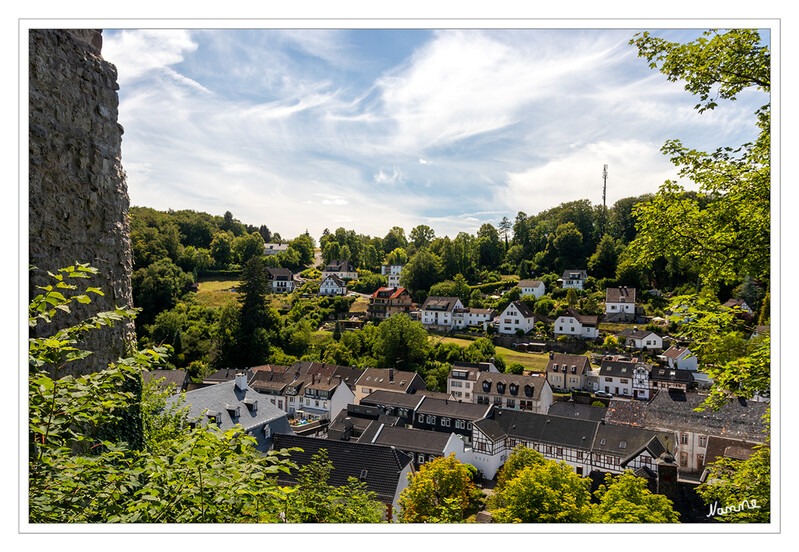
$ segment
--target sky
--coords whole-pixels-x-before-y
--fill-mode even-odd
[[[657,190],[664,181],[677,178],[677,170],[659,150],[668,139],[680,138],[687,146],[705,150],[740,145],[755,138],[754,110],[768,100],[762,93],[746,93],[702,115],[694,108],[699,99],[651,68],[628,42],[639,29],[485,29],[475,28],[356,29],[104,29],[103,57],[118,67],[119,121],[123,127],[122,158],[132,205],[160,209],[189,209],[220,215],[227,211],[246,224],[263,225],[289,239],[308,230],[314,238],[340,227],[382,238],[393,225],[409,230],[422,223],[432,227],[437,236],[475,233],[484,222],[496,225],[503,216],[512,221],[520,210],[531,216],[567,201],[585,199],[602,204],[603,166],[608,164],[607,203]],[[695,39],[702,30],[663,29],[650,32],[676,42]]]

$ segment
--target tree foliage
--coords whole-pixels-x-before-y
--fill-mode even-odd
[[[598,503],[594,505],[591,519],[592,523],[676,523],[679,519],[679,514],[673,510],[673,505],[669,499],[662,495],[650,493],[645,480],[634,475],[628,471],[614,478],[611,474],[606,474],[605,483],[595,491],[594,496],[598,499]]]
[[[452,523],[461,522],[478,511],[482,503],[482,493],[473,483],[474,469],[460,462],[452,454],[447,457],[440,457],[422,465],[416,473],[411,475],[409,485],[402,492],[399,499],[400,511],[399,520],[407,523]]]

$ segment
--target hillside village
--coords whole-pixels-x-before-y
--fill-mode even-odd
[[[654,321],[636,301],[637,289],[625,287],[606,288],[602,314],[586,316],[569,306],[556,320],[535,313],[523,298],[541,299],[554,291],[538,280],[520,280],[507,292],[519,297],[501,310],[464,307],[459,297],[429,296],[419,305],[397,280],[371,293],[365,311],[342,313],[336,323],[347,322],[345,332],[402,315],[419,324],[431,335],[489,336],[524,355],[544,359],[541,369],[524,369],[517,373],[499,371],[493,358],[483,362],[453,361],[442,390],[429,389],[418,373],[399,369],[349,366],[309,361],[218,370],[193,383],[186,370],[155,370],[148,376],[171,386],[190,407],[190,417],[198,423],[214,422],[222,430],[241,424],[255,437],[264,453],[272,448],[299,447],[306,451],[297,461],[310,458],[307,451],[327,448],[338,477],[355,476],[381,497],[388,520],[395,519],[400,495],[409,482],[406,475],[437,458],[451,456],[476,468],[482,487],[490,489],[508,454],[517,446],[531,447],[550,460],[566,462],[577,474],[600,482],[606,473],[619,474],[627,470],[644,479],[652,492],[666,495],[686,520],[703,521],[704,509],[692,489],[707,478],[707,466],[723,458],[747,459],[768,437],[763,419],[769,397],[733,400],[717,411],[698,411],[713,381],[700,367],[689,343],[671,336],[665,321]],[[348,261],[336,260],[319,268],[318,295],[347,295],[358,274]],[[290,293],[310,283],[289,271],[268,269],[271,293]],[[586,269],[565,270],[555,288],[583,291]],[[752,313],[743,302],[725,305],[743,319],[751,320]],[[401,277],[402,265],[385,266],[382,273]],[[399,470],[385,470],[386,458],[398,463]],[[751,338],[769,329],[759,326]]]

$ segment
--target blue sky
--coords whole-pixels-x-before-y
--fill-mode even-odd
[[[745,94],[702,115],[693,109],[698,99],[647,66],[628,42],[637,29],[457,29],[365,30],[330,29],[104,30],[103,57],[117,66],[120,98],[119,119],[124,128],[122,158],[132,204],[160,209],[192,209],[220,215],[229,210],[246,224],[265,225],[289,239],[308,229],[317,240],[324,228],[345,228],[383,237],[393,225],[409,230],[420,223],[430,225],[439,236],[475,231],[485,222],[496,224],[504,215],[512,220],[518,211],[534,214],[567,201],[587,198],[596,205],[602,202],[602,166],[609,164],[607,205],[621,198],[654,191],[667,179],[677,179],[676,170],[659,151],[665,141],[675,137],[700,150],[739,145],[754,138],[754,110],[767,101],[763,94]],[[700,33],[689,29],[653,32],[672,40],[690,40]]]

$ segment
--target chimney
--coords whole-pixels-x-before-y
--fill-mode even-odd
[[[394,377],[393,368],[389,368],[388,371],[389,376],[389,380],[391,383],[394,379]]]
[[[237,372],[235,378],[235,388],[241,390],[246,391],[247,387],[247,377],[245,372]]]

